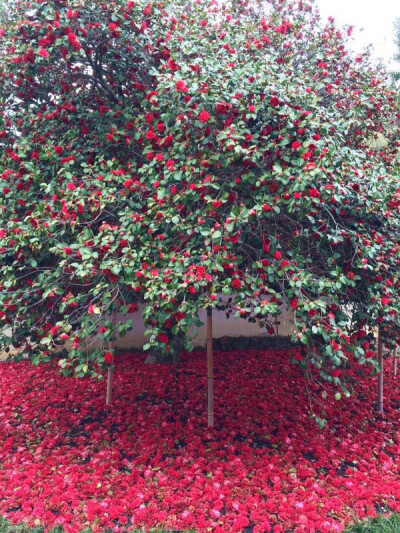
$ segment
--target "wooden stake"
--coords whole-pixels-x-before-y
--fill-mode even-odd
[[[107,383],[106,402],[107,405],[111,404],[112,400],[112,396],[113,376],[113,368],[108,368]]]
[[[207,309],[207,333],[206,337],[207,353],[207,360],[208,394],[208,427],[214,427],[214,380],[213,357],[212,332],[212,309]]]
[[[393,374],[396,378],[397,374],[397,367],[398,363],[397,350],[397,345],[394,349],[393,354]]]
[[[114,367],[108,368],[107,378],[106,401],[106,405],[110,405],[112,401],[113,377]],[[116,345],[116,337],[115,339],[110,341],[109,346],[110,350],[114,352],[114,349]],[[117,298],[118,294],[118,287],[116,286],[113,291],[113,300]],[[112,315],[112,321],[114,328],[116,324],[116,311],[114,311]],[[115,362],[114,360],[113,366]]]
[[[384,374],[383,363],[383,347],[382,334],[379,328],[378,337],[378,361],[379,365],[378,384],[378,409],[381,414],[384,410],[384,403],[383,386],[384,382],[383,377],[384,377],[383,372]]]

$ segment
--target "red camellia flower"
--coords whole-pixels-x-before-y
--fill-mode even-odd
[[[167,335],[163,333],[159,333],[158,337],[160,341],[161,342],[165,344],[167,344],[169,343],[169,339]]]
[[[270,105],[273,107],[277,107],[278,106],[280,102],[278,98],[276,96],[272,96],[274,97],[271,97],[270,101]]]
[[[292,149],[296,151],[297,150],[301,147],[301,143],[297,140],[292,143]]]
[[[218,103],[216,106],[216,112],[219,114],[225,114],[229,111],[230,105],[226,103]]]
[[[199,115],[198,117],[200,121],[200,122],[204,123],[208,122],[210,118],[210,114],[206,111],[202,111]]]
[[[67,9],[66,14],[67,19],[77,18],[78,14],[76,10],[68,9]]]
[[[240,279],[236,278],[232,281],[232,287],[235,289],[240,289],[242,287],[242,283]]]
[[[128,179],[123,182],[124,187],[129,188],[131,187],[134,182],[132,179]]]
[[[282,255],[280,251],[278,250],[276,250],[274,254],[274,258],[278,260],[281,259]]]
[[[187,92],[188,90],[188,89],[184,81],[182,80],[178,80],[176,83],[176,87],[177,91],[183,92]]]
[[[41,56],[45,58],[48,58],[49,56],[49,52],[45,49],[43,48],[37,53]]]
[[[68,183],[66,187],[67,187],[68,190],[72,191],[76,189],[76,186],[72,183]]]
[[[104,360],[105,364],[109,364],[108,365],[112,364],[114,360],[114,356],[112,352],[107,351],[106,353],[105,351]]]
[[[64,247],[64,252],[68,255],[74,254],[73,253],[73,249],[69,247]]]
[[[290,306],[292,309],[296,309],[298,308],[298,304],[299,302],[297,298],[293,298],[290,302]]]
[[[152,8],[152,4],[149,2],[146,6],[144,10],[143,11],[144,15],[147,16],[151,14]]]
[[[81,46],[75,34],[71,32],[70,32],[67,37],[68,41],[71,45],[74,50],[77,51],[81,49]]]

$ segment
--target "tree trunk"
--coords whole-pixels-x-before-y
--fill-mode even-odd
[[[162,353],[161,351],[155,350],[150,350],[145,360],[145,364],[178,364],[180,361],[180,353],[183,347],[184,341],[184,336],[182,333],[178,333],[173,339],[170,344],[170,352],[167,354]]]
[[[159,351],[152,350],[148,354],[145,360],[145,364],[178,364],[180,361],[179,351],[172,351],[168,354],[164,354]]]

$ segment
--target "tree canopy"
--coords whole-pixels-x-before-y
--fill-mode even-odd
[[[108,3],[98,1],[34,0],[10,3],[0,35],[0,146],[0,316],[3,332],[0,343],[17,345],[36,362],[49,359],[51,347],[72,343],[63,369],[83,375],[113,361],[99,340],[107,343],[116,331],[127,332],[138,302],[145,302],[144,317],[149,333],[147,346],[169,351],[174,337],[199,324],[198,310],[220,305],[220,294],[233,298],[228,308],[244,319],[257,320],[273,333],[274,319],[284,306],[293,311],[294,338],[308,347],[297,363],[317,365],[323,378],[339,382],[350,352],[362,363],[375,361],[372,332],[379,326],[389,344],[400,337],[399,265],[400,261],[399,100],[385,73],[372,64],[367,53],[355,56],[346,47],[352,28],[337,28],[333,20],[324,23],[310,2],[289,0],[248,2],[116,0]],[[383,134],[386,145],[375,147],[374,139]],[[116,310],[123,315],[115,325],[110,318]]]

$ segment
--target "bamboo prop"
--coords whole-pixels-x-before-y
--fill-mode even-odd
[[[110,405],[112,401],[113,382],[114,366],[114,361],[112,366],[108,368],[107,377],[106,401],[106,405]],[[114,339],[110,341],[109,346],[110,349],[113,353],[116,343],[116,339],[114,336]],[[114,328],[116,323],[116,311],[114,311],[112,315],[112,321]],[[113,292],[114,299],[118,294],[118,290],[116,286]]]
[[[396,377],[397,375],[397,367],[398,363],[397,350],[397,346],[396,346],[393,351],[393,376]]]
[[[214,427],[214,380],[213,357],[212,332],[212,308],[207,309],[207,332],[206,336],[207,356],[207,364],[208,398],[208,427]]]
[[[106,401],[106,405],[110,405],[112,401],[112,397],[113,377],[113,368],[108,368],[107,381]]]
[[[379,366],[378,383],[378,409],[380,413],[384,413],[384,395],[383,391],[384,381],[383,355],[383,347],[382,334],[380,329],[378,335],[378,362]]]

